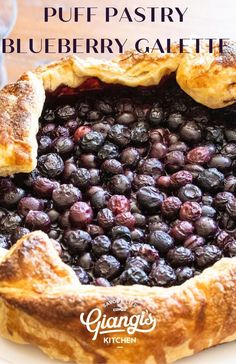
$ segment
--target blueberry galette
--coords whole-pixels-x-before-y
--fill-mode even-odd
[[[6,86],[0,93],[0,276],[0,334],[15,342],[36,344],[51,357],[81,363],[148,363],[168,363],[220,343],[234,340],[236,336],[236,109],[236,57],[233,45],[229,45],[224,54],[205,54],[137,55],[129,53],[112,62],[85,61],[75,58],[68,58],[24,75],[15,84]],[[114,310],[117,301],[123,310]],[[118,331],[123,344],[116,340]],[[139,321],[136,326],[131,322],[138,317]],[[94,320],[92,313],[102,315]],[[135,336],[132,345],[127,341]],[[105,331],[109,340],[104,340]]]

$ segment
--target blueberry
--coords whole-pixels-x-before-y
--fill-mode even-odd
[[[141,270],[146,272],[147,274],[150,270],[150,267],[148,262],[143,258],[138,256],[134,257],[132,257],[128,258],[126,262],[125,269],[128,270],[130,268],[137,268]]]
[[[200,246],[203,246],[205,243],[205,239],[203,237],[196,235],[190,235],[184,242],[184,247],[188,248],[189,249],[194,251],[194,250]]]
[[[236,192],[236,177],[232,175],[230,175],[226,177],[224,181],[224,191],[231,192],[233,193]]]
[[[41,177],[37,177],[33,182],[32,186],[33,190],[38,197],[50,199],[52,196],[53,190],[59,186],[59,184],[58,183],[47,178]]]
[[[170,249],[174,247],[174,242],[172,237],[168,234],[162,231],[158,230],[154,231],[149,235],[149,240],[150,244],[154,246],[159,252],[163,254],[167,253]]]
[[[76,202],[82,199],[82,197],[81,193],[79,189],[70,184],[63,184],[57,188],[53,190],[52,198],[54,203],[58,208],[65,209],[70,207]]]
[[[236,255],[236,241],[234,240],[230,240],[232,241],[229,241],[226,245],[224,250],[227,255],[227,256],[231,257],[235,257]]]
[[[163,215],[168,218],[173,218],[177,215],[182,204],[181,200],[177,197],[173,196],[169,196],[171,197],[168,197],[162,202],[161,209]]]
[[[91,107],[89,103],[85,101],[83,101],[79,103],[78,106],[78,113],[79,117],[84,118],[87,114],[89,111]]]
[[[139,162],[138,169],[139,173],[150,175],[155,177],[160,176],[163,171],[163,166],[161,162],[156,158],[147,158],[149,159],[142,160]]]
[[[87,270],[91,269],[93,266],[93,261],[90,253],[88,252],[84,254],[78,259],[78,265],[84,269]]]
[[[90,175],[89,170],[88,170],[85,168],[77,168],[77,170],[73,171],[71,174],[70,178],[70,182],[75,186],[83,189],[89,186],[90,182]]]
[[[236,143],[229,143],[225,145],[224,146],[221,150],[221,152],[224,156],[225,155],[230,158],[236,158]]]
[[[91,202],[91,206],[97,210],[98,210],[102,209],[106,207],[110,196],[108,192],[103,189],[96,192],[92,195],[90,200]]]
[[[179,284],[179,285],[183,283],[187,280],[193,277],[194,276],[194,272],[193,268],[187,267],[188,266],[184,267],[180,267],[176,269],[176,272],[177,284]]]
[[[193,224],[188,221],[179,221],[181,222],[177,222],[172,228],[170,232],[171,236],[178,241],[183,241],[189,236],[193,233],[194,228]]]
[[[102,118],[102,114],[97,110],[92,110],[88,112],[86,116],[87,120],[90,122],[94,122],[100,120]]]
[[[146,187],[142,187],[137,193],[137,200],[142,210],[147,211],[147,213],[148,213],[152,214],[159,211],[162,203],[164,199],[163,195],[159,191],[159,190],[154,187],[150,187],[148,186]]]
[[[88,154],[81,154],[80,157],[79,165],[82,167],[87,168],[85,169],[96,168],[97,166],[96,157],[95,155],[91,153],[86,153]]]
[[[232,142],[236,142],[236,132],[234,128],[232,129],[228,128],[224,130],[224,131],[227,141]]]
[[[118,160],[114,159],[109,159],[104,161],[101,167],[102,171],[110,175],[121,174],[123,173],[123,169],[122,165]]]
[[[118,175],[114,175],[110,180],[109,185],[109,190],[112,192],[110,193],[124,195],[129,194],[131,189],[131,185],[129,180],[125,175],[119,174]]]
[[[188,184],[191,184],[193,179],[192,175],[189,171],[183,170],[181,170],[171,175],[170,180],[170,184],[172,188],[179,188]]]
[[[132,187],[136,190],[138,190],[143,187],[148,186],[155,186],[155,179],[152,177],[148,175],[142,174],[136,174],[134,178],[132,183]]]
[[[118,260],[123,261],[127,259],[130,255],[130,242],[127,241],[127,240],[120,238],[115,240],[114,240],[111,246],[111,249],[112,253]]]
[[[103,134],[95,131],[92,131],[84,135],[81,141],[81,146],[84,151],[89,152],[98,152],[101,147],[104,143],[105,139]]]
[[[191,201],[191,202],[195,201],[198,202],[200,201],[202,197],[202,193],[198,186],[197,186],[193,184],[186,184],[186,185],[180,188],[178,194],[179,199],[183,202]]]
[[[180,215],[181,220],[195,221],[200,218],[202,213],[202,209],[198,202],[192,201],[186,201],[180,208],[180,212],[179,217]]]
[[[86,203],[81,201],[78,201],[73,204],[70,209],[70,219],[74,227],[83,227],[92,222],[93,218],[93,211],[91,207]]]
[[[74,254],[81,254],[89,250],[90,249],[92,240],[90,235],[86,232],[82,230],[69,230],[65,232],[63,240],[64,240],[64,244],[69,248],[73,255]]]
[[[87,272],[81,267],[78,267],[74,268],[75,273],[79,280],[81,284],[85,284],[86,285],[90,283],[91,282],[91,278]]]
[[[151,124],[155,126],[159,125],[162,121],[164,117],[164,113],[162,108],[157,104],[154,104],[152,108],[150,110],[147,117]]]
[[[97,100],[95,104],[96,109],[100,112],[105,115],[109,115],[113,113],[113,107],[109,100],[102,99],[104,100]]]
[[[195,227],[197,234],[203,237],[207,237],[214,236],[215,233],[217,232],[218,226],[216,222],[216,221],[209,217],[202,217],[195,222]]]
[[[94,268],[94,273],[96,277],[102,277],[108,279],[114,278],[119,273],[120,269],[120,264],[118,260],[114,257],[110,255],[102,255],[96,262]]]
[[[111,235],[113,240],[121,239],[121,238],[126,240],[129,241],[131,240],[131,233],[129,229],[125,226],[114,226],[111,231]]]
[[[201,209],[202,213],[201,211],[201,216],[203,217],[207,216],[205,217],[215,218],[217,213],[217,211],[211,206],[207,205],[203,205]]]
[[[153,158],[162,159],[166,156],[168,148],[162,143],[156,142],[154,142],[151,147],[150,154],[151,157]]]
[[[92,236],[90,237],[94,238],[103,234],[104,234],[104,232],[103,228],[98,225],[94,224],[88,224],[86,228],[86,232],[87,232]]]
[[[149,137],[148,132],[149,128],[147,123],[143,122],[138,122],[134,124],[131,130],[131,141],[135,144],[139,145],[147,142]]]
[[[96,256],[100,256],[105,254],[109,252],[111,246],[111,242],[109,238],[105,235],[99,235],[101,236],[97,236],[92,242],[92,251]]]
[[[55,178],[61,175],[63,171],[64,167],[64,165],[63,161],[59,155],[54,153],[48,153],[50,154],[43,155],[39,157],[38,162],[38,167],[40,172],[46,177],[51,178]]]
[[[22,221],[21,217],[17,214],[13,212],[14,213],[8,213],[4,216],[1,219],[0,229],[0,233],[6,234],[10,234],[16,230],[20,225]]]
[[[181,127],[180,131],[180,135],[183,140],[190,143],[196,143],[200,141],[201,140],[202,134],[201,130],[196,122],[192,121],[189,121]]]
[[[136,148],[130,147],[128,147],[123,150],[120,157],[121,163],[126,166],[133,167],[135,167],[138,161],[139,161],[139,157],[140,157],[138,152]]]
[[[151,272],[149,276],[150,281],[151,285],[157,286],[166,287],[170,286],[174,284],[176,280],[176,275],[174,270],[168,265],[167,264],[159,265],[154,264],[152,268]]]
[[[49,232],[51,226],[51,222],[48,215],[45,213],[41,211],[34,211],[30,210],[26,216],[25,220],[25,224],[27,228],[28,228],[32,231],[37,230],[41,230],[45,232]]]
[[[52,140],[49,136],[45,135],[46,136],[40,136],[38,139],[38,155],[40,155],[45,154],[50,152],[52,147]]]
[[[226,205],[232,200],[234,199],[234,195],[230,192],[220,192],[216,194],[213,201],[214,205],[218,210],[223,211],[226,209]]]
[[[185,121],[181,113],[171,113],[168,118],[167,121],[168,125],[171,130],[176,130],[180,128],[178,127],[181,127]]]
[[[135,228],[131,233],[131,240],[134,242],[140,242],[144,241],[145,237],[145,234],[144,230],[138,229],[140,228]]]
[[[132,267],[127,269],[121,274],[120,279],[121,284],[126,285],[142,284],[147,285],[148,283],[148,277],[146,273],[141,269],[137,267]]]
[[[73,140],[66,136],[62,136],[57,138],[56,138],[53,143],[53,147],[54,151],[60,155],[60,156],[64,156],[63,157],[68,155],[73,151],[74,145]]]
[[[98,224],[103,228],[105,229],[112,228],[114,224],[114,216],[111,210],[107,208],[103,208],[105,209],[102,209],[98,212],[97,217]]]
[[[206,245],[201,247],[200,247],[195,250],[196,260],[196,264],[198,268],[203,269],[204,269],[212,265],[222,257],[222,253],[220,249],[214,245]]]
[[[97,155],[100,160],[113,159],[114,159],[118,158],[120,153],[118,148],[115,144],[108,142],[107,142],[100,148]]]
[[[129,128],[120,124],[117,124],[113,126],[112,127],[109,133],[108,132],[108,137],[111,141],[119,146],[123,146],[121,147],[128,145],[131,139],[131,132]]]
[[[214,143],[222,143],[224,139],[224,137],[223,132],[221,128],[215,125],[206,128],[206,140],[210,141]]]
[[[224,175],[219,171],[215,168],[209,168],[200,173],[197,180],[199,186],[206,191],[216,190],[223,186],[224,179]]]
[[[125,125],[129,125],[135,122],[136,121],[136,117],[134,113],[130,112],[124,112],[116,116],[116,122],[119,124]]]
[[[43,120],[47,122],[51,122],[54,121],[55,117],[55,111],[49,108],[50,109],[47,109],[43,110],[42,117]]]
[[[2,206],[3,206],[9,209],[14,209],[19,201],[24,197],[25,193],[25,192],[23,189],[15,187],[13,187],[4,191],[4,190],[2,191],[0,201]]]
[[[236,216],[236,198],[233,198],[229,199],[229,200],[226,205],[226,210],[230,217],[235,218]]]
[[[152,246],[148,244],[138,243],[131,245],[131,251],[134,256],[138,256],[144,259],[149,263],[153,263],[159,260],[159,254],[157,250]]]
[[[69,105],[66,105],[58,108],[56,113],[59,118],[63,120],[67,120],[72,118],[76,116],[76,112],[75,108]]]
[[[110,282],[106,279],[101,277],[97,278],[95,278],[93,282],[94,285],[96,286],[109,287],[111,286]]]
[[[208,167],[215,168],[222,172],[226,172],[230,169],[232,162],[232,160],[227,156],[220,154],[215,154],[211,159],[209,163],[208,161]]]

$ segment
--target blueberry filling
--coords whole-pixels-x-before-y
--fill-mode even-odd
[[[38,140],[38,166],[31,174],[20,174],[0,179],[0,247],[9,248],[19,239],[30,231],[41,229],[59,243],[61,258],[67,264],[71,265],[81,283],[107,287],[118,284],[127,285],[138,284],[167,287],[180,284],[193,277],[223,257],[236,257],[236,131],[235,106],[219,110],[211,110],[195,102],[180,90],[172,79],[160,87],[132,88],[105,85],[98,90],[71,92],[71,95],[48,95],[40,121]]]

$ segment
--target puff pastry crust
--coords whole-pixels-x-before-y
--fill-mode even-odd
[[[74,271],[62,262],[55,247],[46,234],[38,231],[24,237],[8,252],[0,250],[0,335],[21,344],[30,343],[38,346],[51,357],[67,361],[71,360],[82,364],[87,363],[166,364],[214,345],[236,339],[236,258],[224,258],[198,276],[189,280],[181,286],[165,288],[138,286],[119,286],[106,288],[80,285]],[[233,104],[236,100],[236,52],[233,45],[229,45],[225,55],[219,55],[216,50],[213,54],[182,54],[174,53],[170,55],[138,55],[130,52],[113,61],[81,60],[75,57],[68,58],[23,75],[16,84],[6,86],[0,93],[0,175],[4,176],[18,172],[29,172],[35,168],[37,152],[36,135],[38,128],[38,120],[42,110],[46,91],[53,92],[61,85],[76,88],[93,76],[107,83],[117,83],[131,87],[157,85],[167,75],[176,72],[178,82],[183,89],[196,100],[211,108],[219,108]],[[148,310],[157,320],[157,328],[149,333],[137,334],[137,343],[125,346],[121,351],[114,345],[105,345],[99,337],[96,341],[91,341],[91,335],[80,322],[80,314],[98,308],[109,317],[114,313],[105,307],[105,303],[116,298],[122,303],[135,300],[136,306],[128,307],[126,314],[130,316],[142,310]]]
[[[67,361],[72,360],[78,363],[105,363],[109,364],[122,363],[165,364],[195,353],[211,346],[236,339],[236,258],[225,258],[216,263],[213,267],[206,269],[200,276],[196,276],[180,286],[168,288],[163,288],[140,286],[117,286],[109,288],[80,285],[76,276],[72,269],[63,263],[59,257],[56,249],[46,234],[38,231],[25,236],[6,254],[0,265],[0,334],[6,338],[21,344],[28,343],[36,344],[51,357]],[[105,345],[99,336],[96,341],[92,341],[92,336],[81,323],[80,314],[89,312],[96,307],[109,317],[113,312],[105,307],[106,301],[118,300],[125,305],[127,300],[136,302],[136,307],[128,306],[126,312],[129,317],[143,310],[148,310],[157,320],[157,326],[155,330],[144,334],[136,333],[138,343],[124,346],[122,350],[113,345]]]
[[[45,98],[45,93],[43,85],[34,73],[29,72],[14,84],[8,85],[0,91],[0,175],[4,176],[20,172],[30,172],[36,167],[37,147],[36,135],[38,130],[38,120],[41,114]]]

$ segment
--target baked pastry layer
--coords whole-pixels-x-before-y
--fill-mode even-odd
[[[36,167],[37,147],[36,135],[38,130],[38,120],[41,114],[45,98],[45,92],[42,83],[34,73],[29,72],[14,84],[8,85],[0,91],[0,176],[6,176],[15,173],[32,171]]]
[[[143,286],[118,287],[106,288],[80,285],[72,269],[61,261],[55,248],[46,235],[41,232],[33,232],[20,240],[3,259],[0,265],[0,314],[1,322],[0,331],[2,336],[19,343],[30,343],[35,344],[51,357],[67,361],[72,360],[78,363],[144,363],[148,364],[155,363],[161,364],[168,363],[215,345],[236,339],[236,287],[235,283],[236,269],[236,258],[224,258],[198,276],[177,287],[167,288],[150,288]],[[148,310],[157,321],[156,329],[148,333],[135,333],[137,340],[136,344],[126,345],[121,351],[114,345],[104,345],[102,334],[96,340],[92,340],[94,333],[89,333],[81,322],[81,313],[89,313],[93,308],[98,308],[109,317],[117,315],[110,308],[106,308],[106,302],[119,300],[120,304],[127,305],[125,315],[129,316]],[[108,334],[112,337],[118,334]]]

